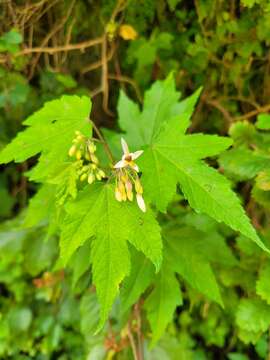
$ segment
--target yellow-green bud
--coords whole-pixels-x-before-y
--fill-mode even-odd
[[[80,134],[80,135],[77,136],[77,138],[78,142],[82,142],[84,140],[84,136]]]
[[[88,183],[91,184],[95,181],[95,177],[93,173],[89,173],[88,178]]]
[[[90,161],[90,156],[88,152],[86,152],[85,155],[85,159],[89,161]]]
[[[89,166],[88,165],[84,165],[82,168],[82,172],[85,172],[89,170]]]
[[[122,200],[122,195],[118,187],[116,187],[115,192],[115,197],[117,201],[121,202]]]
[[[143,193],[143,189],[141,184],[138,177],[137,179],[136,177],[135,184],[135,189],[138,194],[142,194]]]
[[[118,186],[119,191],[121,192],[122,200],[125,201],[127,200],[127,196],[126,194],[125,187],[122,181],[119,181]]]
[[[70,148],[68,153],[70,157],[74,156],[76,152],[76,145],[72,145]]]
[[[79,150],[77,150],[76,155],[77,160],[80,160],[82,156],[82,152]]]
[[[96,164],[100,163],[99,162],[97,157],[93,154],[91,154],[90,157],[91,157],[91,161]]]
[[[93,170],[97,169],[97,168],[96,164],[90,164],[90,166]]]
[[[95,153],[96,149],[96,147],[94,143],[92,142],[91,141],[88,145],[88,149],[91,154]]]
[[[87,176],[87,174],[85,173],[80,176],[80,181],[82,181],[86,180]]]
[[[132,201],[133,199],[133,197],[132,184],[129,180],[127,181],[126,181],[125,185],[127,197],[129,201]]]
[[[98,172],[101,177],[101,178],[105,178],[106,176],[105,172],[104,172],[101,168]]]
[[[98,171],[96,174],[96,176],[97,180],[101,180],[102,178],[100,174],[99,173]]]

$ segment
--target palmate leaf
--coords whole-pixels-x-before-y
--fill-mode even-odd
[[[62,224],[62,233],[60,241],[61,256],[65,264],[78,247],[82,245],[86,240],[92,237],[91,244],[91,257],[93,276],[93,281],[96,287],[99,300],[101,305],[100,316],[100,328],[107,318],[109,311],[118,292],[119,285],[130,270],[130,260],[127,242],[128,241],[139,250],[143,252],[154,264],[158,270],[161,260],[161,254],[162,246],[159,227],[150,209],[144,214],[140,211],[134,203],[128,203],[122,204],[116,201],[114,197],[114,190],[112,185],[96,184],[82,190],[75,201],[69,203],[66,207],[67,215]]]
[[[121,117],[125,112],[123,108],[127,103],[129,108],[133,107],[130,100],[123,101],[119,104],[120,124],[125,132],[125,138],[131,138],[133,132],[141,134],[139,145],[144,148],[144,154],[137,160],[142,174],[142,181],[145,193],[145,197],[161,211],[165,212],[167,207],[175,192],[177,184],[179,184],[191,207],[197,211],[207,214],[219,222],[223,222],[233,229],[242,233],[258,244],[262,249],[267,250],[252,226],[241,205],[239,200],[232,190],[228,181],[214,169],[210,168],[201,159],[216,155],[228,148],[232,141],[228,138],[210,135],[204,135],[200,134],[188,135],[183,134],[189,124],[193,109],[200,92],[198,91],[185,101],[183,106],[177,102],[177,93],[175,92],[169,105],[170,109],[166,108],[168,101],[168,89],[173,89],[173,79],[170,77],[157,85],[164,90],[160,90],[154,107],[153,102],[145,102],[144,108],[137,121],[132,121],[131,125]],[[156,91],[153,86],[147,93],[146,98],[152,98]],[[158,129],[152,130],[152,124],[157,124]]]
[[[122,307],[122,311],[128,310],[138,299],[141,295],[151,283],[153,281],[155,273],[153,264],[144,256],[138,251],[134,250],[135,251],[131,251],[131,270],[129,275],[124,281],[122,286],[120,295]]]
[[[170,264],[170,267],[185,279],[190,286],[197,290],[211,300],[223,305],[218,285],[210,264],[202,249],[198,248],[198,243],[197,239],[198,233],[195,229],[188,227],[179,228],[177,227],[166,231],[164,234],[165,238],[165,261]]]
[[[22,123],[27,126],[23,131],[19,133],[15,139],[0,153],[0,163],[7,163],[11,161],[21,162],[32,156],[42,153],[41,157],[41,161],[37,166],[39,171],[36,170],[36,177],[43,177],[58,168],[60,163],[66,159],[75,131],[78,130],[87,136],[91,136],[92,127],[89,121],[89,116],[91,108],[91,102],[89,98],[85,96],[81,97],[75,96],[63,96],[59,99],[51,101],[45,104],[43,108],[35,113]]]

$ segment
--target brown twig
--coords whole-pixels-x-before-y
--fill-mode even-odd
[[[51,38],[54,38],[54,35],[61,30],[64,25],[69,18],[73,9],[75,4],[75,0],[72,0],[66,14],[65,15],[47,35],[43,40],[40,47],[42,48],[48,43]],[[29,74],[29,80],[33,77],[35,69],[41,55],[41,52],[38,52],[34,59],[33,59],[31,67]],[[57,56],[55,52],[54,53],[53,52],[54,56],[56,63],[57,61]],[[49,11],[48,16],[51,15]],[[54,46],[55,49],[58,46]],[[49,19],[50,21],[50,16]]]
[[[138,358],[141,360],[145,359],[144,358],[143,347],[142,337],[141,326],[141,319],[140,308],[140,304],[138,301],[134,306],[134,313],[137,323],[136,331],[137,335],[138,347]]]
[[[249,112],[243,115],[235,117],[234,120],[234,121],[238,121],[248,119],[261,113],[264,113],[270,111],[270,104],[268,104],[263,106],[262,106],[258,108],[255,110]]]
[[[138,354],[135,341],[134,337],[132,333],[130,321],[129,320],[127,327],[127,332],[131,347],[134,358],[134,360],[140,360]]]
[[[105,152],[106,152],[109,158],[112,163],[114,162],[113,155],[110,149],[101,132],[96,125],[91,119],[90,121],[101,143],[103,144]]]
[[[143,101],[143,100],[138,86],[135,81],[128,77],[123,75],[119,76],[114,74],[109,74],[108,77],[109,79],[114,80],[121,82],[125,82],[129,84],[133,87],[137,97],[141,104]]]
[[[79,43],[60,46],[54,47],[41,47],[27,48],[15,54],[15,56],[28,55],[34,53],[47,53],[52,54],[56,52],[79,50],[83,51],[85,49],[102,43],[103,38],[101,37],[97,37],[99,38],[92,39]]]

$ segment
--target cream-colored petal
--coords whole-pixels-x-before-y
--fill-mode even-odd
[[[137,203],[140,209],[144,212],[146,212],[146,206],[143,198],[141,194],[136,194],[136,197]]]
[[[114,168],[118,169],[116,168],[122,168],[126,166],[126,162],[123,160],[121,160],[115,164],[114,167]]]
[[[143,151],[144,150],[141,150],[137,151],[133,153],[130,154],[132,158],[132,160],[134,160],[138,158],[138,157],[142,155]]]
[[[121,143],[123,151],[123,152],[125,155],[129,154],[129,150],[128,146],[126,142],[122,137],[121,139]]]

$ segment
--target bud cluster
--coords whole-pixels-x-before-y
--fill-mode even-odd
[[[90,140],[79,131],[75,131],[75,137],[72,142],[73,144],[70,148],[68,153],[70,157],[75,157],[80,165],[78,168],[78,175],[81,181],[87,180],[90,185],[96,180],[101,180],[106,177],[105,172],[99,168],[99,160],[95,154],[96,150],[96,146],[93,141]]]
[[[143,212],[147,211],[146,210],[144,200],[142,196],[143,190],[139,177],[136,171],[131,169],[124,168],[120,169],[117,169],[116,174],[116,179],[115,196],[116,200],[120,202],[130,200],[128,201],[133,201],[134,195],[134,191],[136,194],[136,198],[138,205]]]

